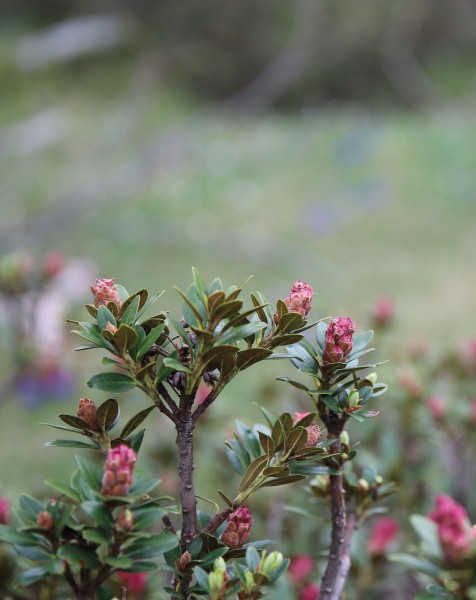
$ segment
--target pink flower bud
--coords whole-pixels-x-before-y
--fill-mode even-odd
[[[447,495],[442,494],[437,496],[435,502],[436,508],[428,515],[430,519],[437,523],[438,527],[437,532],[443,554],[446,560],[450,563],[455,563],[468,556],[472,553],[473,548],[476,537],[476,529],[472,527],[465,509],[458,503]]]
[[[325,345],[323,353],[323,359],[325,363],[344,363],[352,350],[353,346],[353,340],[352,336],[355,331],[355,325],[351,318],[345,317],[338,317],[329,322],[325,337]]]
[[[102,278],[96,280],[94,285],[91,286],[91,290],[94,295],[94,305],[98,308],[102,305],[106,305],[110,302],[114,302],[118,307],[121,307],[122,302],[115,284],[115,279],[106,279]]]
[[[314,583],[308,583],[300,591],[298,596],[299,600],[318,600],[320,592],[320,589],[318,585]]]
[[[10,515],[10,503],[8,499],[4,497],[0,497],[0,524],[5,525],[7,525],[9,521]]]
[[[371,530],[368,546],[369,552],[372,555],[376,555],[383,554],[391,543],[397,536],[399,532],[399,528],[398,524],[394,519],[387,517],[382,517],[375,522]]]
[[[147,572],[131,573],[122,571],[118,571],[117,576],[122,585],[126,589],[128,593],[135,598],[138,598],[145,593],[146,589],[148,574]],[[127,598],[131,597],[128,594]]]
[[[124,444],[114,448],[109,451],[102,480],[102,493],[107,496],[127,496],[132,483],[133,471],[136,460],[136,453],[130,448]]]
[[[294,585],[297,585],[301,583],[313,572],[315,567],[315,563],[313,559],[309,555],[301,554],[302,555],[297,555],[291,558],[290,564],[288,572],[291,579]]]
[[[116,525],[124,531],[128,532],[132,530],[134,523],[134,515],[132,511],[123,507],[116,518]]]
[[[54,526],[54,521],[52,516],[49,512],[45,511],[43,511],[38,513],[37,518],[37,523],[38,527],[47,530],[51,530]]]
[[[81,398],[79,401],[77,411],[77,416],[81,419],[88,423],[92,429],[96,429],[95,418],[97,408],[94,402],[87,398]]]
[[[232,549],[241,547],[249,538],[251,527],[253,523],[253,519],[249,510],[245,507],[240,507],[228,516],[228,522],[227,527],[222,536],[222,541]]]
[[[444,400],[438,396],[432,396],[427,399],[426,405],[432,416],[434,420],[438,422],[443,420],[446,414],[446,408]]]
[[[306,426],[306,430],[308,435],[307,442],[305,446],[306,447],[314,447],[318,443],[322,436],[322,433],[318,425],[311,425],[307,427]]]
[[[314,294],[311,285],[305,282],[298,280],[292,285],[290,294],[284,300],[289,312],[296,312],[300,314],[304,317],[306,317],[312,307],[312,298]]]
[[[395,310],[394,306],[394,302],[392,298],[388,296],[382,296],[376,301],[374,306],[372,310],[372,321],[376,326],[383,327],[387,325],[392,319],[394,315]]]

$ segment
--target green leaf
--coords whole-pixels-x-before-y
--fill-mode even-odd
[[[154,505],[150,505],[152,506],[148,506],[134,510],[134,530],[139,531],[145,530],[155,523],[160,520],[168,513],[163,509]]]
[[[22,494],[19,499],[19,505],[21,509],[27,513],[32,520],[36,522],[36,520],[38,513],[44,510],[44,505],[40,502],[34,498],[26,494]]]
[[[136,414],[126,423],[120,435],[121,438],[125,438],[131,434],[145,419],[157,406],[153,405]]]
[[[168,357],[164,358],[163,363],[166,367],[170,368],[176,371],[185,372],[183,373],[191,374],[192,372],[189,367],[188,367],[178,360],[177,360],[173,358]]]
[[[107,534],[109,534],[114,524],[114,521],[110,511],[101,504],[100,502],[92,500],[88,500],[90,501],[83,502],[81,506],[82,510],[94,519],[99,527]]]
[[[438,560],[442,558],[440,544],[438,536],[438,528],[437,523],[424,516],[416,514],[412,514],[409,519],[412,526],[421,540],[423,548],[422,548],[425,555],[438,559]]]
[[[253,323],[249,323],[232,328],[225,332],[223,335],[219,336],[220,342],[222,344],[227,344],[239,341],[258,332],[265,328],[265,324],[260,321]]]
[[[330,410],[337,413],[341,412],[341,410],[339,404],[338,399],[332,396],[328,395],[322,395],[321,398],[322,400]],[[349,414],[353,415],[353,412]]]
[[[111,535],[108,534],[101,530],[97,529],[89,528],[84,528],[81,533],[83,538],[88,541],[93,543],[102,544],[109,544],[112,539]]]
[[[195,567],[193,571],[198,584],[204,591],[208,593],[209,591],[208,574],[203,569],[199,567]]]
[[[144,539],[142,538],[136,540],[129,546],[125,549],[124,554],[128,557],[135,560],[138,559],[151,558],[174,549],[179,545],[179,541],[176,536],[169,533],[161,533]]]
[[[246,551],[245,559],[247,567],[253,572],[257,570],[260,560],[260,556],[256,549],[252,546],[249,546]]]
[[[351,352],[349,355],[348,360],[352,360],[356,354],[361,352],[370,342],[374,334],[373,330],[370,330],[353,338],[353,347]]]
[[[268,465],[269,459],[267,455],[264,455],[254,460],[250,465],[246,471],[241,482],[240,483],[238,488],[238,492],[240,493],[245,490],[247,490],[262,473],[266,465]]]
[[[285,376],[282,376],[275,378],[279,381],[283,381],[288,383],[294,387],[303,391],[304,391],[309,394],[310,390],[307,386],[299,382],[290,379],[289,377]]]
[[[195,325],[198,323],[203,326],[204,324],[204,318],[200,312],[186,294],[182,290],[175,286],[173,286],[176,291],[181,295],[187,305],[184,308],[184,316],[186,320],[189,325]]]
[[[121,354],[125,354],[125,352],[134,346],[138,341],[138,335],[136,331],[130,325],[122,323],[114,334],[113,334],[107,330],[103,330],[105,336],[117,347]]]
[[[272,438],[260,431],[258,433],[260,444],[266,454],[270,458],[274,457],[275,450],[275,446],[274,442]]]
[[[130,444],[131,448],[133,449],[136,454],[138,454],[143,440],[145,429],[143,429],[136,432],[131,433],[127,438],[127,440]]]
[[[404,553],[396,553],[388,556],[388,559],[411,569],[421,572],[433,578],[438,579],[442,577],[443,571],[436,565],[429,561],[419,557]]]
[[[76,503],[80,503],[81,500],[79,494],[67,485],[57,481],[53,479],[48,479],[44,481],[45,485],[52,488],[71,499]]]
[[[106,328],[108,323],[110,323],[115,326],[117,326],[116,320],[114,316],[105,306],[101,305],[97,311],[97,320],[98,326],[101,330]]]
[[[94,466],[91,462],[82,456],[75,456],[76,461],[78,465],[81,475],[90,487],[95,490],[99,491],[101,487],[101,482],[103,471]]]
[[[273,353],[272,350],[261,348],[251,348],[238,352],[236,359],[236,366],[243,370],[247,368],[256,363],[266,359]]]
[[[308,434],[306,430],[302,427],[297,427],[291,431],[285,442],[285,451],[291,453],[296,452],[302,449],[306,445],[308,438]]]
[[[102,562],[109,565],[113,567],[121,570],[130,568],[134,562],[130,558],[122,557],[106,557],[102,559]]]
[[[325,346],[325,336],[327,331],[328,325],[328,324],[323,321],[321,321],[317,324],[316,331],[316,340],[319,347],[321,351],[323,351]]]
[[[293,331],[299,328],[303,325],[304,320],[302,316],[298,313],[294,312],[288,312],[281,317],[276,331],[280,334],[288,333]]]
[[[274,479],[270,481],[266,481],[266,482],[260,485],[260,487],[273,487],[290,484],[304,479],[307,477],[304,475],[289,475],[289,476],[281,478]]]
[[[95,416],[95,423],[99,431],[104,433],[108,431],[113,428],[119,418],[120,411],[119,410],[119,405],[115,399],[108,399],[97,408]]]
[[[272,343],[272,347],[292,345],[299,342],[303,339],[303,335],[299,334],[287,334],[283,335],[280,335],[273,338]]]
[[[225,493],[220,490],[218,490],[218,493],[223,500],[228,506],[229,508],[233,508],[233,504],[231,500]]]
[[[128,376],[120,373],[101,373],[94,376],[87,382],[88,387],[98,389],[109,392],[124,392],[133,389],[136,384],[135,380]]]
[[[241,439],[242,444],[245,447],[251,458],[258,458],[261,454],[261,450],[258,435],[241,422],[236,420],[237,431]]]
[[[211,363],[219,365],[219,360],[225,355],[234,355],[238,353],[238,347],[231,345],[218,345],[211,348],[204,353],[203,358],[203,362],[204,366]]]
[[[23,572],[18,574],[14,582],[14,586],[27,587],[40,580],[47,576],[46,570],[42,567],[33,567]]]
[[[97,449],[98,447],[92,444],[88,444],[80,441],[72,440],[61,439],[57,439],[44,443],[44,447],[52,447],[75,448],[80,448]]]
[[[17,531],[16,528],[4,525],[0,525],[0,540],[8,543],[13,545],[26,546],[37,546],[41,544],[31,533]]]
[[[119,312],[119,317],[122,323],[131,323],[136,317],[138,311],[146,304],[148,297],[148,292],[146,289],[142,289],[128,297],[123,303]]]
[[[60,414],[59,417],[63,422],[72,427],[76,429],[80,429],[84,431],[94,431],[89,424],[85,421],[74,415]]]
[[[76,545],[68,544],[60,547],[57,553],[58,557],[73,564],[91,569],[98,567],[100,562],[94,550]]]
[[[192,266],[192,271],[194,283],[197,290],[203,302],[205,302],[205,298],[208,294],[208,290],[204,280],[199,272],[196,268]]]
[[[162,323],[151,330],[146,336],[137,351],[137,360],[139,360],[149,351],[152,346],[158,339],[162,333],[166,326],[166,324]]]

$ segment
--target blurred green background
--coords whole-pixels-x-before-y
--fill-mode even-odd
[[[391,358],[420,339],[443,351],[475,333],[474,312],[476,243],[476,148],[475,5],[468,0],[364,3],[357,10],[352,2],[268,0],[249,0],[73,2],[21,0],[2,4],[0,47],[0,166],[1,192],[0,253],[26,251],[37,257],[53,250],[88,263],[91,277],[114,277],[132,293],[142,287],[165,292],[158,308],[182,314],[173,283],[186,289],[194,264],[208,281],[220,275],[228,286],[253,275],[248,290],[260,289],[271,299],[284,298],[295,278],[309,281],[317,292],[312,317],[349,314],[363,330],[369,323],[372,306],[382,295],[392,296],[397,310],[394,327],[385,339],[376,338],[380,356]],[[15,498],[20,490],[43,494],[42,480],[54,469],[59,480],[71,470],[74,451],[41,448],[55,434],[35,421],[56,422],[58,412],[74,412],[79,396],[89,395],[84,382],[101,369],[97,353],[73,353],[75,341],[69,336],[60,358],[73,373],[76,384],[70,396],[60,401],[47,400],[29,412],[9,384],[16,358],[8,332],[9,321],[3,318],[0,480],[0,493]],[[275,407],[306,408],[275,376],[289,372],[283,363],[269,363],[256,374],[252,369],[227,389],[208,417],[223,439],[237,417],[250,424],[260,415],[251,402],[269,402]],[[149,457],[143,459],[143,468],[161,470],[152,459],[153,449],[166,457],[172,431],[157,415],[148,424]],[[67,315],[84,318],[79,305],[92,301],[87,280]],[[131,393],[122,403],[127,414],[147,402]],[[391,389],[380,407],[388,427],[393,425],[384,403],[392,404],[396,392]],[[199,474],[206,488],[209,474],[198,458]],[[395,363],[390,360],[383,378],[394,379]]]

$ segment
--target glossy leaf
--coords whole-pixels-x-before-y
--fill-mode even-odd
[[[133,389],[136,384],[135,380],[125,374],[110,372],[112,373],[101,373],[94,376],[87,382],[88,387],[98,389],[109,392],[124,392]]]
[[[153,405],[141,411],[132,417],[125,425],[120,435],[121,438],[125,438],[131,434],[145,419],[157,406]]]
[[[60,547],[57,553],[58,557],[71,563],[91,569],[98,567],[100,562],[94,550],[76,545],[68,544]]]
[[[99,431],[106,432],[113,428],[119,418],[120,413],[119,409],[119,405],[115,399],[108,399],[97,408],[95,416],[95,423]]]

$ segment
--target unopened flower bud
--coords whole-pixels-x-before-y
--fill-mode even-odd
[[[253,574],[249,569],[246,569],[245,573],[244,574],[245,581],[243,585],[245,593],[246,592],[251,592],[255,584]]]
[[[374,483],[378,486],[382,485],[383,484],[383,480],[382,476],[378,475],[376,475],[374,479]]]
[[[91,429],[96,429],[95,417],[97,408],[94,402],[87,398],[81,398],[79,401],[77,411],[77,416],[84,421],[88,423]]]
[[[349,433],[348,435],[347,431],[342,431],[340,435],[340,440],[341,444],[348,446],[349,446],[350,442]]]
[[[251,527],[253,523],[253,519],[249,510],[245,507],[240,507],[228,516],[228,524],[221,538],[223,543],[233,549],[242,547],[244,543],[248,540],[250,533]]]
[[[38,513],[37,518],[37,523],[38,527],[39,527],[46,530],[51,530],[54,526],[54,521],[52,516],[49,512],[45,511],[42,511]]]
[[[348,454],[344,452],[342,453],[341,454],[341,459],[342,463],[348,460]]]
[[[358,481],[358,487],[361,492],[365,492],[369,491],[370,487],[369,484],[366,479],[362,478],[361,477]]]
[[[106,325],[106,330],[113,334],[115,334],[117,331],[117,326],[112,323],[108,321]]]
[[[369,373],[371,374],[366,375],[365,379],[371,383],[373,386],[377,382],[378,376],[376,372]]]
[[[98,308],[102,305],[106,305],[110,302],[115,303],[120,309],[122,302],[119,293],[115,285],[115,278],[109,279],[102,278],[96,280],[95,284],[91,286],[91,290],[94,295],[94,305]]]
[[[9,521],[10,515],[10,503],[8,499],[4,497],[0,497],[0,524],[5,525],[7,525]]]
[[[311,425],[305,428],[308,434],[307,441],[304,447],[314,447],[318,443],[322,436],[322,433],[318,425]]]
[[[376,302],[373,308],[372,313],[372,320],[375,325],[379,327],[383,327],[387,325],[392,319],[395,311],[394,302],[392,298],[388,296],[381,296]]]
[[[399,532],[399,525],[395,520],[389,517],[383,517],[375,522],[371,530],[368,545],[369,552],[372,556],[383,554],[397,536]]]
[[[277,551],[273,551],[267,556],[264,552],[258,567],[258,572],[266,576],[271,579],[274,572],[279,569],[284,559],[283,554]]]
[[[135,451],[123,444],[114,448],[109,451],[102,480],[102,493],[107,496],[127,496],[132,483],[133,471],[136,460],[136,456]]]
[[[293,420],[293,425],[295,425],[304,418],[310,414],[310,412],[302,411],[297,411],[294,413]]]
[[[298,280],[292,285],[290,294],[284,300],[289,312],[296,312],[300,314],[304,317],[306,317],[312,307],[312,298],[314,294],[311,285],[305,282]]]
[[[191,562],[192,558],[192,557],[190,553],[191,552],[185,551],[180,557],[177,562],[177,567],[181,572],[186,571],[189,563]]]
[[[116,525],[124,531],[128,532],[132,530],[134,523],[134,515],[132,511],[124,507],[119,513],[116,520]]]
[[[229,577],[226,570],[226,564],[222,557],[216,559],[214,563],[214,570],[208,574],[209,593],[211,600],[222,600]]]
[[[352,350],[353,346],[353,340],[352,336],[355,331],[355,325],[351,318],[345,317],[338,317],[329,322],[325,337],[325,345],[323,353],[323,359],[325,363],[344,363]]]
[[[358,405],[359,401],[360,400],[358,391],[354,390],[349,394],[348,400],[348,404],[349,408],[354,408]]]

